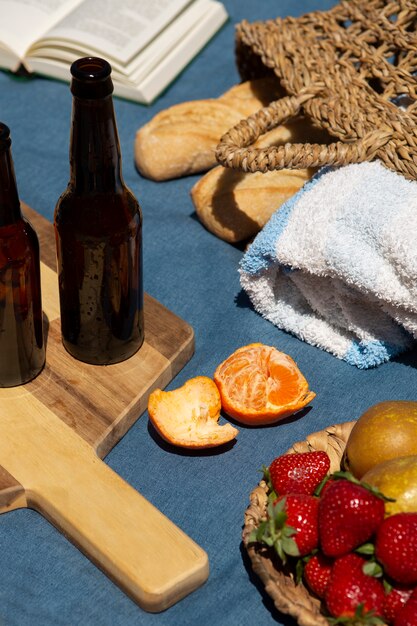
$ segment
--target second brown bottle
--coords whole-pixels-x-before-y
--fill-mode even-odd
[[[143,343],[142,216],[138,202],[122,180],[121,155],[112,99],[111,67],[104,59],[88,57],[75,62],[71,65],[73,104],[70,149],[70,182],[57,203],[54,222],[56,236],[62,340],[67,351],[76,358],[91,364],[104,365],[122,361],[133,355]]]

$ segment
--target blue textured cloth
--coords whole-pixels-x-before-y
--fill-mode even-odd
[[[240,287],[238,269],[243,250],[214,237],[202,227],[195,215],[189,192],[198,176],[159,184],[145,180],[136,173],[133,162],[133,141],[136,130],[160,110],[180,101],[219,95],[238,80],[234,57],[234,24],[244,18],[253,21],[331,7],[331,0],[250,0],[224,0],[231,20],[151,108],[120,100],[115,101],[123,157],[125,180],[140,200],[144,215],[145,290],[193,326],[196,339],[196,354],[171,384],[173,389],[197,374],[212,376],[216,366],[236,348],[257,340],[287,352],[295,359],[317,395],[310,409],[276,426],[261,428],[241,427],[236,443],[230,450],[189,453],[161,444],[149,426],[146,412],[105,459],[108,464],[201,545],[208,552],[211,570],[208,583],[162,614],[146,614],[41,516],[27,509],[0,515],[0,623],[9,626],[215,626],[269,626],[275,624],[294,626],[293,620],[276,612],[271,601],[253,576],[241,546],[241,529],[250,491],[260,478],[259,468],[310,432],[358,417],[370,404],[390,398],[417,399],[416,355],[410,353],[377,369],[361,371],[281,331],[255,313]],[[68,147],[71,100],[68,85],[40,78],[28,81],[19,80],[0,72],[0,117],[12,130],[14,160],[21,198],[51,220],[54,207],[68,180]]]

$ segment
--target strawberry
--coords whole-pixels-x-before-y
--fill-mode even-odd
[[[250,537],[250,541],[258,541],[274,548],[281,560],[285,564],[287,555],[300,557],[307,555],[318,546],[318,498],[304,494],[289,494],[279,497],[273,504],[270,500],[268,507],[268,519],[260,524],[258,528],[253,531]]]
[[[394,626],[417,626],[417,589],[415,589],[412,594],[408,600],[398,613],[396,617],[394,622]]]
[[[325,600],[327,608],[331,615],[335,617],[368,617],[372,615],[382,617],[385,593],[382,583],[375,578],[364,573],[363,567],[367,560],[354,553],[350,553],[337,559],[334,563],[325,594]]]
[[[333,561],[322,554],[319,553],[312,556],[308,561],[304,567],[303,577],[305,582],[311,591],[316,594],[320,598],[324,598],[326,589],[329,581],[332,569]]]
[[[311,452],[288,454],[280,456],[274,459],[269,467],[269,474],[272,486],[276,494],[281,495],[296,493],[311,495],[327,474],[330,468],[330,459],[326,452],[322,451],[311,451]]]
[[[417,584],[417,513],[411,512],[406,512],[393,515],[385,519],[379,528],[376,537],[375,554],[378,561],[382,564],[385,574],[400,584],[413,585]]]
[[[342,556],[369,540],[384,518],[385,507],[383,499],[376,495],[359,483],[359,481],[353,482],[344,478],[341,478],[330,482],[320,499],[319,512],[319,527],[321,547],[325,555],[332,557]]]
[[[277,501],[284,501],[284,507],[287,517],[286,524],[295,529],[293,538],[297,546],[298,552],[298,556],[304,556],[310,553],[318,547],[319,538],[318,529],[318,508],[319,502],[316,497],[305,494],[288,494],[285,496],[279,497]]]
[[[395,618],[412,594],[413,588],[407,587],[399,587],[395,586],[397,587],[392,587],[390,591],[386,594],[384,604],[384,617],[389,623],[393,623]]]

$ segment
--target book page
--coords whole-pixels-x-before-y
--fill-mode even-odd
[[[183,39],[199,24],[205,24],[208,13],[212,6],[212,0],[195,0],[167,27],[139,54],[124,68],[125,72],[131,81],[138,84],[175,48],[182,43]],[[201,42],[207,38],[203,36]]]
[[[49,30],[44,39],[65,40],[77,43],[99,53],[109,59],[117,59],[120,63],[125,64],[168,24],[192,0],[124,0],[116,3],[112,0],[89,0],[80,4],[76,9],[53,28]]]
[[[191,60],[211,38],[228,19],[227,13],[223,5],[219,2],[213,2],[211,1],[207,3],[207,8],[205,13],[185,35],[181,39],[178,45],[171,50],[160,62],[140,83],[140,90],[142,101],[151,103],[161,92],[178,74]],[[121,84],[118,88],[118,94],[122,96],[129,97],[129,92]]]
[[[142,81],[136,82],[137,74],[131,75],[123,74],[116,70],[113,71],[114,94],[141,103],[150,103],[159,95],[197,53],[228,19],[227,13],[222,3],[211,0],[197,0],[192,6],[193,10],[197,8],[195,4],[200,4],[199,10],[200,18],[187,32],[182,34],[176,44]],[[52,60],[47,54],[47,49],[39,49],[40,57],[31,58],[35,71],[48,76],[68,81],[68,64],[73,54],[63,49],[57,50]],[[158,38],[151,44],[151,48],[159,39]],[[183,20],[184,12],[179,20]],[[145,48],[145,53],[149,50]]]
[[[66,14],[78,5],[83,0],[0,0],[0,40],[13,51],[22,59],[30,45],[40,37]]]

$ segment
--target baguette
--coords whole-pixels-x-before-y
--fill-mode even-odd
[[[135,162],[140,174],[155,181],[161,181],[206,171],[216,165],[215,150],[221,136],[242,119],[247,117],[272,101],[284,95],[277,78],[272,77],[248,81],[235,86],[217,99],[196,100],[175,105],[159,113],[135,133]]]
[[[286,169],[263,172],[248,173],[217,166],[201,178],[191,189],[191,196],[198,218],[208,230],[220,238],[231,243],[246,241],[258,233],[278,208],[293,195],[309,180],[316,170],[312,168],[295,170]],[[294,143],[307,140],[311,142],[327,143],[332,140],[326,132],[313,126],[307,119],[301,118],[271,131],[267,133],[256,142],[256,147],[266,147],[290,141]]]

